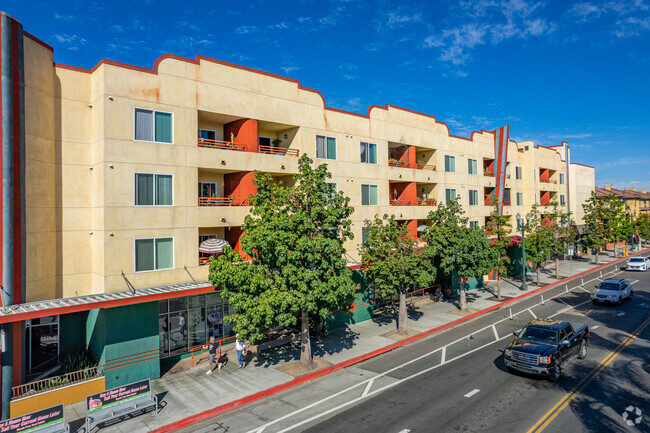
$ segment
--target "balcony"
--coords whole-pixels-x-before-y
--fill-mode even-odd
[[[250,152],[250,147],[243,143],[231,142],[202,138],[198,138],[198,147],[226,150],[239,151],[243,152],[248,151]],[[299,150],[297,149],[283,148],[274,146],[258,145],[257,148],[256,153],[264,154],[299,157]]]
[[[433,199],[418,199],[417,204],[419,206],[436,206],[437,204],[437,200]]]
[[[410,200],[392,199],[394,200],[390,200],[390,205],[393,206],[413,206],[417,205],[417,202],[413,202],[412,200]]]
[[[229,197],[198,197],[198,205],[201,206],[249,206],[248,199],[237,199]]]
[[[410,167],[407,161],[393,159],[389,159],[388,164],[389,166],[396,167],[401,167],[408,168]]]
[[[483,174],[485,175],[483,176],[494,177],[495,177],[495,173],[493,171],[485,170],[484,170]]]
[[[417,163],[416,166],[417,169],[425,170],[429,170],[436,171],[436,165],[426,164]]]

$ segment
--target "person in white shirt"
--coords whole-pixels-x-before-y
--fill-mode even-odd
[[[242,342],[239,339],[239,335],[237,332],[236,337],[236,339],[235,346],[238,364],[238,368],[244,368],[245,364],[244,360],[244,356],[246,354],[247,346],[246,341]]]

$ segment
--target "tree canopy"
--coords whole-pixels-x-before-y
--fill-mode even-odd
[[[222,288],[222,297],[228,301],[236,313],[226,319],[235,323],[234,329],[252,342],[261,340],[268,329],[278,326],[295,326],[300,318],[302,323],[301,346],[301,361],[310,366],[312,361],[309,328],[310,319],[323,320],[332,310],[347,309],[354,298],[356,288],[344,257],[343,243],[352,237],[350,216],[354,209],[349,206],[349,198],[335,191],[335,186],[326,180],[332,177],[324,163],[312,168],[313,162],[306,154],[299,159],[299,172],[294,175],[294,185],[288,186],[274,182],[270,174],[256,171],[254,180],[257,190],[250,213],[245,219],[241,241],[242,250],[253,260],[247,261],[229,247],[224,248],[224,254],[211,261],[209,278],[214,286]]]
[[[582,205],[585,213],[584,218],[586,229],[585,240],[585,244],[590,247],[596,249],[595,259],[596,265],[598,262],[598,250],[604,247],[609,243],[628,238],[632,235],[632,230],[630,221],[628,215],[626,214],[624,202],[614,195],[598,196],[593,191],[591,197]]]
[[[492,210],[488,218],[486,229],[487,234],[490,239],[490,245],[489,252],[493,263],[493,267],[497,272],[497,299],[501,300],[501,275],[507,275],[508,267],[511,261],[507,253],[507,244],[509,243],[507,236],[511,231],[510,216],[499,213],[497,200],[492,199]]]
[[[372,278],[372,284],[375,289],[382,297],[392,295],[399,294],[400,303],[399,307],[398,328],[399,333],[407,333],[407,327],[406,293],[410,286],[426,287],[435,281],[436,269],[433,265],[430,255],[430,248],[418,246],[417,240],[408,233],[407,226],[397,221],[393,215],[389,216],[385,214],[382,219],[376,217],[374,221],[365,220],[366,239],[359,248],[362,261],[362,270]]]

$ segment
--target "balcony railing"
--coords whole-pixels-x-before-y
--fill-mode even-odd
[[[299,157],[299,150],[297,149],[284,148],[264,145],[259,145],[259,153],[278,155],[282,155]]]
[[[198,138],[198,146],[201,147],[225,150],[246,151],[246,145],[242,143],[236,143],[225,141],[205,139],[206,138]],[[273,155],[292,156],[299,157],[299,150],[297,149],[284,148],[272,146],[258,145],[257,153],[269,154]]]
[[[213,140],[202,138],[198,138],[198,146],[201,147],[217,149],[230,150],[241,151],[245,151],[246,146],[243,144],[217,140]]]
[[[398,167],[409,167],[409,165],[406,161],[398,160],[393,160],[389,159],[388,164],[389,166]]]
[[[14,399],[48,391],[95,378],[103,376],[103,371],[97,367],[93,367],[65,374],[61,376],[54,377],[12,387],[12,397]]]
[[[505,206],[509,206],[511,205],[511,201],[503,201],[503,205]]]
[[[199,266],[208,265],[209,263],[209,257],[199,257]]]
[[[391,200],[390,203],[391,206],[410,206],[414,205],[412,201],[410,200]]]
[[[540,182],[543,183],[553,184],[557,184],[557,182],[556,180],[544,179],[540,179]]]
[[[417,163],[419,164],[416,164],[417,169],[428,170],[436,171],[436,167],[435,165],[425,164]]]
[[[494,177],[495,175],[493,171],[485,170],[484,171],[484,176]]]
[[[199,197],[198,204],[200,206],[248,206],[248,199],[238,199],[222,197]]]
[[[420,199],[417,201],[417,205],[420,206],[436,206],[437,204],[437,200],[433,199]]]

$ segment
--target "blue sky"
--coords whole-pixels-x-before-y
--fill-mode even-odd
[[[26,30],[54,47],[54,61],[89,68],[105,58],[150,68],[157,57],[167,52],[191,58],[200,54],[301,80],[301,85],[321,91],[328,106],[363,113],[369,105],[387,103],[430,114],[449,125],[452,134],[468,137],[472,130],[493,129],[509,122],[511,138],[520,142],[531,140],[543,145],[558,145],[563,139],[572,146],[572,161],[596,166],[596,185],[613,182],[615,188],[650,188],[650,0],[595,0],[590,2],[506,0],[429,1],[409,2],[337,0],[165,2],[152,0],[103,2],[98,0],[56,1],[5,0],[0,8],[20,21]]]

